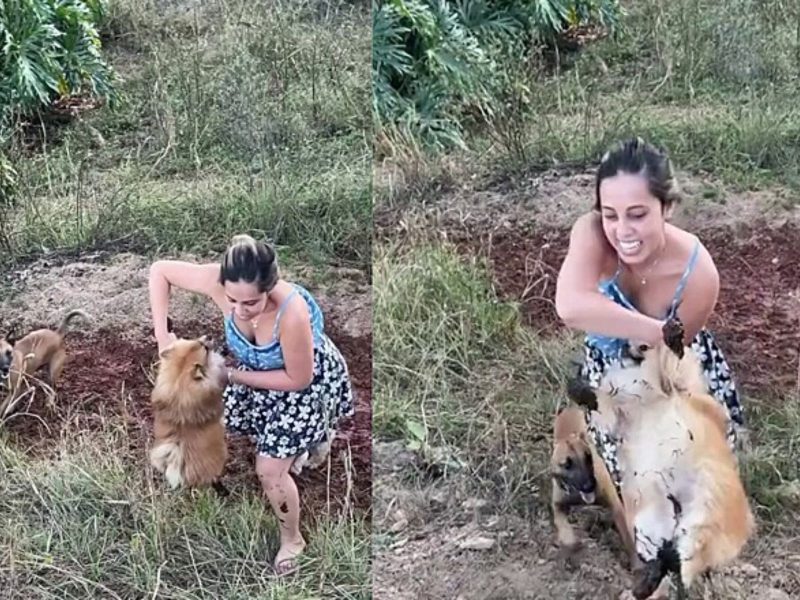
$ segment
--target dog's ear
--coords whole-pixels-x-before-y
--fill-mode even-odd
[[[196,380],[202,380],[206,378],[206,369],[204,365],[199,363],[195,363],[193,367],[192,377]]]
[[[20,329],[17,325],[13,325],[9,328],[8,332],[4,339],[12,346],[14,346],[20,338]]]
[[[173,350],[174,349],[172,345],[165,347],[159,354],[160,359],[165,359],[167,358],[172,354]]]
[[[213,347],[213,340],[206,335],[202,335],[201,337],[196,340],[204,347],[208,350],[211,350]]]
[[[567,385],[567,394],[569,398],[579,405],[590,410],[596,411],[598,406],[596,393],[585,379],[577,377],[568,380]]]

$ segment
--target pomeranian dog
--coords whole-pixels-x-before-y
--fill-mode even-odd
[[[50,386],[55,390],[67,359],[64,340],[69,323],[78,315],[89,322],[90,318],[86,312],[77,309],[68,312],[57,329],[38,329],[17,340],[10,335],[5,338],[0,338],[0,380],[7,382],[7,392],[5,400],[0,404],[0,419],[13,409],[15,402],[28,387],[30,378],[42,367],[47,366]]]
[[[154,415],[154,443],[149,454],[152,466],[161,473],[172,488],[211,486],[223,496],[228,492],[219,481],[228,457],[223,422],[223,394],[226,378],[224,358],[212,349],[211,342],[204,336],[198,339],[178,339],[160,353],[160,365],[151,398]]]
[[[594,390],[594,403],[609,432],[620,440],[618,457],[622,473],[621,485],[626,516],[642,564],[633,593],[637,599],[665,597],[668,572],[677,573],[679,597],[685,594],[699,575],[723,566],[736,558],[755,530],[755,522],[738,470],[737,461],[727,442],[727,416],[722,406],[707,392],[696,355],[683,347],[683,327],[676,319],[665,326],[664,343],[654,348],[642,347],[630,364],[608,370],[599,389]],[[585,403],[586,398],[573,394],[573,399]],[[592,395],[585,388],[584,396]]]

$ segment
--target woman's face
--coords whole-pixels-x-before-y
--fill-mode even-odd
[[[225,281],[224,288],[226,297],[233,309],[235,314],[239,319],[248,321],[253,319],[262,313],[265,309],[269,298],[268,293],[259,291],[258,286],[252,282],[238,281],[234,282],[230,281]]]
[[[600,207],[603,229],[607,239],[618,254],[621,261],[629,265],[639,265],[647,263],[649,258],[663,247],[664,237],[665,215],[660,201],[651,194],[645,176],[621,172],[600,182]]]

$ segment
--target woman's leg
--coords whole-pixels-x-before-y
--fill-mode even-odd
[[[269,502],[279,521],[280,533],[280,548],[276,556],[274,564],[277,575],[283,575],[292,572],[298,567],[295,559],[303,550],[306,545],[299,528],[300,515],[299,494],[294,480],[288,472],[296,457],[280,459],[259,455],[256,460],[256,471]]]

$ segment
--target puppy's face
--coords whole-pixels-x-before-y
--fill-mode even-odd
[[[0,381],[6,380],[9,376],[13,358],[13,346],[5,339],[0,337]]]
[[[224,362],[221,356],[213,350],[211,342],[204,336],[195,340],[178,339],[160,353],[161,363],[160,374],[164,374],[169,380],[178,381],[183,385],[190,388],[209,383],[216,386],[222,383],[224,371]]]
[[[583,502],[590,504],[595,501],[596,485],[591,451],[584,433],[572,435],[555,443],[551,466],[551,474],[558,484],[562,487],[569,497],[580,497]]]

